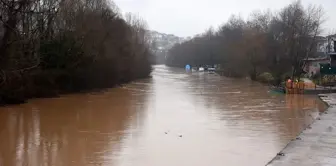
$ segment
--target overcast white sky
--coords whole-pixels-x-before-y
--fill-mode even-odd
[[[192,36],[196,34],[204,32],[204,30],[212,26],[216,28],[223,23],[233,14],[238,14],[245,18],[253,11],[258,10],[263,11],[269,9],[273,11],[278,10],[294,1],[292,0],[114,0],[123,13],[130,12],[138,14],[147,21],[150,29],[165,33],[172,34],[183,37]],[[310,4],[320,5],[324,8],[327,21],[324,25],[325,33],[329,32],[336,29],[336,0],[301,0],[304,5],[306,6]]]

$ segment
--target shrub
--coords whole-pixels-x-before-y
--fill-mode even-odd
[[[272,84],[274,81],[275,80],[272,74],[268,72],[265,72],[257,76],[257,80],[263,83]]]

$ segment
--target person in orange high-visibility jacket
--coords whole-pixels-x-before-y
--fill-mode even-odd
[[[293,80],[289,79],[287,81],[286,87],[288,88],[292,88],[292,81]]]

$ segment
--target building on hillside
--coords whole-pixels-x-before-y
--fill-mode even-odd
[[[326,56],[325,57],[313,58],[309,58],[304,61],[306,62],[303,70],[307,73],[309,77],[311,77],[321,72],[320,71],[321,64],[325,64],[330,62],[330,58]]]
[[[330,58],[327,53],[328,39],[327,37],[320,36],[316,36],[316,53],[307,59],[303,60],[305,61],[305,65],[304,66],[303,71],[305,71],[309,77],[311,77],[315,75],[320,73],[320,68],[322,63],[323,64],[330,63]]]
[[[316,39],[317,44],[316,48],[317,54],[326,53],[327,51],[328,40],[327,37],[319,36],[317,36]]]
[[[336,35],[331,35],[327,36],[327,39],[328,43],[326,47],[327,54],[329,55],[330,59],[330,66],[332,67],[336,67]]]
[[[325,86],[335,86],[336,84],[336,35],[330,35],[326,37],[327,39],[326,53],[328,58],[329,58],[329,62],[320,64],[320,72],[321,76],[320,81],[321,79],[321,84]]]

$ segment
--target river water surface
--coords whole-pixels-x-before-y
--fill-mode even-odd
[[[59,98],[31,100],[26,104],[0,108],[0,166],[7,166],[174,166],[255,166],[264,165],[269,161],[292,139],[307,125],[311,123],[313,118],[327,107],[317,97],[313,96],[287,96],[279,94],[270,93],[267,87],[260,84],[246,80],[236,80],[205,73],[187,73],[182,69],[171,68],[163,66],[154,66],[152,78],[138,81],[128,84],[121,88],[115,88],[99,93],[67,95]]]

